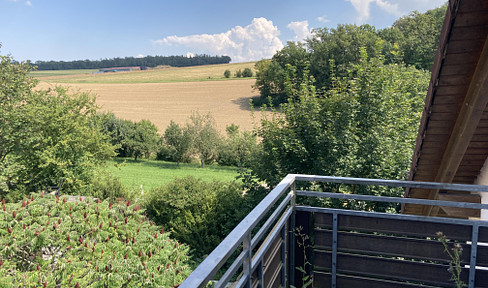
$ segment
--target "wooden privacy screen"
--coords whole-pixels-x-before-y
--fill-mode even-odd
[[[448,270],[450,259],[444,251],[444,247],[437,239],[436,232],[440,231],[449,238],[451,247],[455,240],[463,246],[462,259],[462,264],[468,267],[471,253],[472,225],[438,223],[426,221],[371,217],[337,214],[337,238],[336,287],[372,287],[376,288],[389,287],[455,287]],[[333,251],[333,214],[316,212],[312,214],[314,235],[313,244],[313,267],[314,287],[331,287]],[[477,245],[477,266],[488,267],[488,247]],[[488,287],[488,271],[476,268],[475,287]],[[478,241],[488,243],[488,227],[479,227]],[[463,268],[462,276],[463,282],[468,283],[469,268]]]

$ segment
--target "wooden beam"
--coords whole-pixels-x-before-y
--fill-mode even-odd
[[[484,41],[484,46],[470,84],[463,104],[459,113],[446,149],[443,155],[440,167],[435,178],[435,182],[452,182],[469,144],[488,102],[488,38]],[[434,216],[438,214],[439,207],[426,206],[424,210],[424,214]],[[429,192],[428,199],[437,199],[439,190],[434,190]]]

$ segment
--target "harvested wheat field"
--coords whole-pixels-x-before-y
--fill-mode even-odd
[[[101,84],[92,83],[88,84],[73,83],[69,84],[53,84],[41,81],[39,85],[41,89],[52,87],[56,85],[66,86],[84,91],[90,91],[97,95],[97,102],[101,107],[101,111],[111,111],[118,117],[125,119],[136,121],[147,119],[154,123],[162,133],[172,120],[180,124],[186,123],[193,110],[202,114],[211,113],[216,122],[217,128],[221,131],[225,131],[225,127],[233,123],[237,125],[243,130],[252,130],[255,122],[259,122],[261,112],[252,113],[249,108],[250,97],[257,96],[258,92],[253,90],[254,79],[240,79],[238,80],[161,83]]]

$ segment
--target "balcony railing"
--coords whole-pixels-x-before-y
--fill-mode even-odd
[[[226,287],[232,281],[232,287],[301,287],[311,283],[318,287],[455,287],[448,267],[453,261],[444,250],[444,245],[437,240],[436,232],[441,232],[463,248],[460,261],[462,269],[460,277],[469,287],[488,287],[488,271],[483,267],[488,267],[488,247],[482,243],[488,243],[488,221],[432,217],[304,206],[295,204],[297,196],[343,199],[364,203],[380,202],[474,209],[488,209],[486,204],[403,198],[297,190],[297,183],[306,182],[342,185],[396,187],[483,193],[488,192],[488,186],[352,178],[289,174],[283,179],[236,227],[179,287],[186,288],[204,287],[212,280],[215,287]],[[226,266],[225,272],[220,270],[231,256],[236,259]],[[256,226],[261,228],[254,232]],[[220,279],[215,279],[218,273]]]

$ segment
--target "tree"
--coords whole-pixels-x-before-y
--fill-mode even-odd
[[[391,43],[397,43],[400,49],[403,53],[403,61],[409,65],[413,65],[419,69],[431,70],[438,44],[441,30],[447,8],[447,4],[438,8],[430,10],[424,13],[420,13],[415,11],[409,15],[399,19],[389,28],[380,31],[380,36]]]
[[[60,178],[64,179],[63,189],[66,193],[91,184],[96,169],[112,156],[114,147],[107,141],[107,137],[100,132],[100,124],[96,116],[97,107],[93,96],[88,93],[77,92],[69,93],[67,89],[58,87],[50,90],[34,90],[37,81],[29,77],[30,65],[23,63],[14,63],[10,57],[0,55],[0,193],[13,199],[17,197],[19,193],[26,193],[36,191],[59,182]]]
[[[193,138],[190,129],[186,128],[186,129],[181,127],[178,124],[171,120],[170,125],[166,129],[164,135],[164,140],[169,146],[173,148],[173,157],[177,162],[177,166],[179,166],[181,161],[187,158],[190,152],[193,145]]]
[[[263,119],[262,126],[258,131],[258,136],[263,140],[257,157],[258,161],[253,161],[252,170],[259,178],[274,186],[288,173],[293,173],[391,179],[405,179],[408,174],[408,169],[423,105],[423,99],[428,86],[429,74],[411,67],[394,64],[386,65],[381,58],[368,58],[365,49],[361,49],[361,57],[358,64],[350,66],[351,72],[350,76],[340,79],[332,78],[333,88],[321,96],[317,95],[312,77],[305,72],[302,78],[300,88],[292,91],[296,96],[292,101],[281,106],[281,115]]]
[[[241,168],[249,166],[253,155],[255,153],[257,145],[257,137],[248,131],[240,133],[239,126],[233,124],[226,127],[227,138],[222,140],[218,153],[217,162],[221,165],[232,165]]]
[[[158,129],[153,123],[148,120],[141,120],[141,121],[132,123],[132,129],[129,130],[127,135],[123,142],[132,152],[135,161],[137,161],[137,158],[142,155],[146,155],[146,159],[152,152],[156,152],[157,149],[162,138],[158,134]]]
[[[190,117],[190,122],[188,126],[189,131],[193,138],[193,148],[200,160],[201,166],[202,168],[207,163],[209,163],[214,160],[217,154],[217,148],[220,141],[220,137],[218,132],[215,128],[215,122],[213,118],[210,114],[202,115],[195,111]]]
[[[226,78],[230,78],[231,74],[231,71],[227,69],[227,70],[224,71],[224,77]]]

